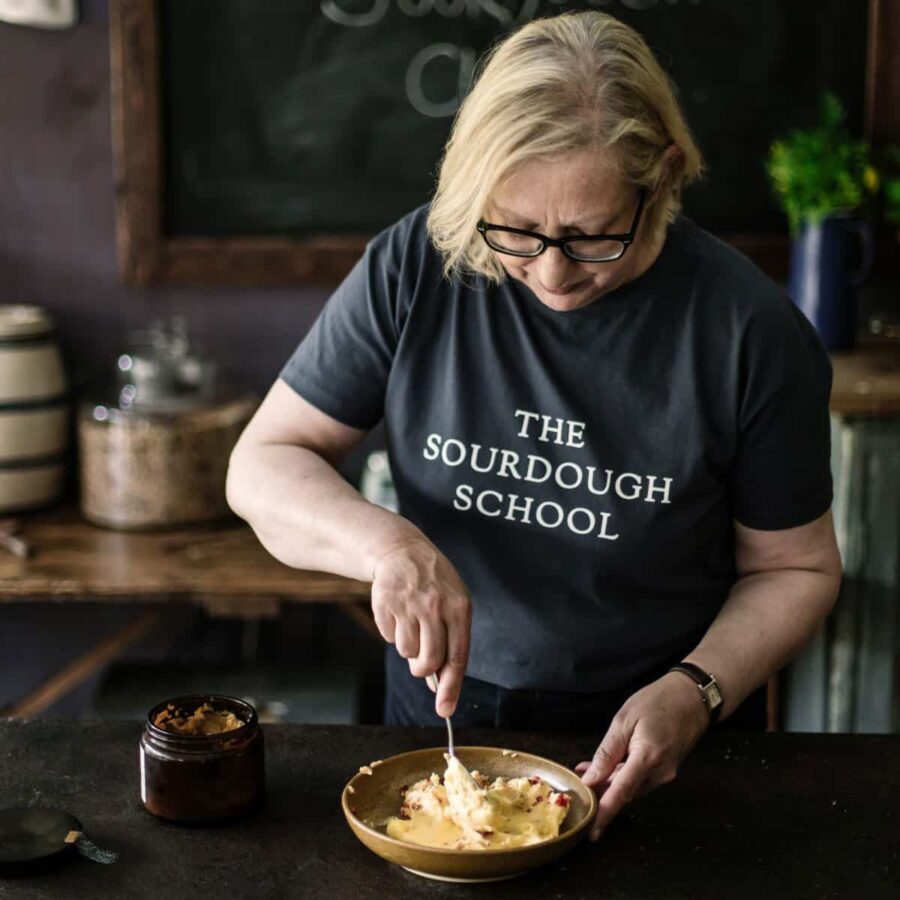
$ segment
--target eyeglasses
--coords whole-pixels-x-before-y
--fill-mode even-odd
[[[645,199],[645,192],[641,189],[639,201],[631,227],[627,233],[619,234],[580,235],[554,239],[537,232],[489,223],[483,220],[477,224],[477,228],[487,245],[498,252],[518,257],[531,258],[539,256],[549,247],[559,247],[567,257],[579,262],[608,262],[621,258],[634,239],[640,221]]]

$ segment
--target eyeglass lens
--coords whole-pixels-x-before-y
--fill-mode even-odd
[[[618,258],[624,251],[624,243],[616,240],[574,240],[566,243],[567,254],[581,261],[606,261]],[[487,229],[484,237],[490,246],[498,251],[525,256],[537,255],[541,249],[542,243],[539,238],[508,232],[491,229]]]

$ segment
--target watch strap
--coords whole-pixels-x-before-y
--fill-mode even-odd
[[[723,703],[717,681],[714,677],[693,663],[683,661],[671,667],[669,671],[680,672],[693,680],[700,691],[702,701],[706,707],[710,717],[711,722],[716,722],[719,717]],[[714,688],[714,693],[719,702],[711,703],[709,693]]]

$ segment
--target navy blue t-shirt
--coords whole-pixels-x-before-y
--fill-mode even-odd
[[[639,277],[580,309],[562,313],[544,306],[527,286],[511,278],[494,287],[479,275],[448,282],[426,232],[427,207],[423,205],[374,238],[281,373],[282,379],[317,408],[349,426],[369,430],[383,418],[401,514],[417,525],[455,565],[472,594],[473,616],[469,675],[509,688],[604,691],[639,683],[642,675],[691,651],[714,619],[735,580],[733,519],[753,529],[785,529],[808,523],[828,511],[832,494],[829,455],[830,363],[813,329],[780,288],[737,251],[681,215],[671,226],[659,258]]]

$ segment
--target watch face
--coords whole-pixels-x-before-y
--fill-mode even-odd
[[[713,708],[723,703],[722,698],[718,685],[714,682],[706,688],[706,691],[710,707]]]

